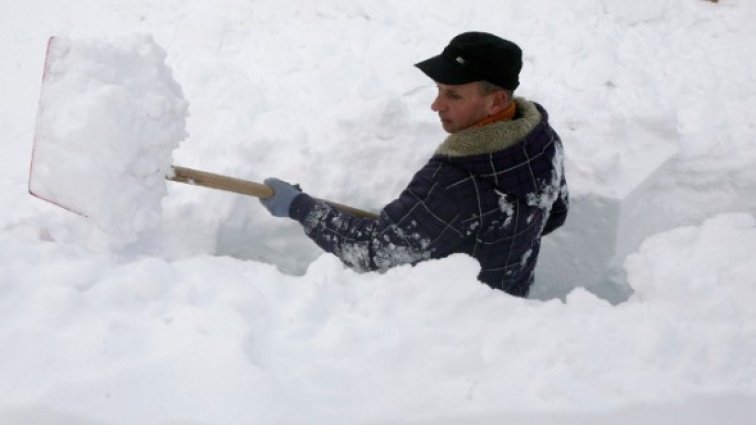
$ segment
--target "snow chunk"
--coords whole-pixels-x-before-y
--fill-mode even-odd
[[[705,221],[700,227],[687,226],[653,236],[642,244],[639,252],[628,257],[625,262],[630,285],[637,291],[632,298],[637,301],[671,303],[681,304],[682,310],[703,310],[728,316],[740,312],[745,316],[753,314],[753,300],[756,295],[756,264],[753,260],[756,256],[756,219],[748,213],[720,215]]]
[[[161,208],[161,199],[166,191],[165,175],[169,172],[172,161],[171,153],[187,135],[185,128],[188,104],[165,61],[166,54],[149,35],[140,34],[121,38],[112,42],[96,40],[79,40],[57,37],[50,38],[39,106],[29,189],[36,196],[88,217],[111,237],[114,246],[133,242],[158,226]]]

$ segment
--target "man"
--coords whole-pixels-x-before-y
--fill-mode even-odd
[[[303,193],[296,187],[277,179],[264,180],[275,190],[275,196],[260,201],[273,215],[294,218],[304,227],[305,233],[323,249],[336,255],[347,265],[358,270],[385,270],[394,266],[445,257],[454,253],[465,253],[477,259],[482,267],[477,279],[495,288],[519,296],[526,296],[532,284],[541,238],[563,224],[568,209],[568,193],[563,171],[562,145],[558,135],[548,124],[546,111],[539,105],[521,98],[513,98],[522,65],[522,52],[516,44],[487,33],[469,32],[455,36],[441,54],[419,63],[417,67],[437,83],[438,95],[430,108],[438,114],[444,129],[450,134],[398,198],[383,208],[378,219],[359,218],[340,211]]]

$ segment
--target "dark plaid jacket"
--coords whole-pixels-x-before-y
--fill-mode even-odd
[[[478,279],[494,288],[519,296],[526,296],[533,281],[541,237],[563,224],[568,208],[568,193],[563,171],[561,142],[556,132],[549,126],[546,112],[541,106],[523,99],[517,99],[518,113],[514,119],[450,135],[397,199],[385,206],[377,220],[353,217],[306,195],[298,196],[291,205],[290,216],[302,224],[307,235],[323,249],[336,255],[347,265],[358,270],[384,270],[397,265],[444,257],[454,253],[466,253],[477,259],[482,267]]]

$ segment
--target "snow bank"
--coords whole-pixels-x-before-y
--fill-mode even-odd
[[[716,313],[725,316],[754,316],[756,312],[752,302],[756,297],[756,249],[756,220],[749,214],[733,214],[720,216],[707,220],[699,227],[683,227],[651,237],[642,244],[639,252],[629,256],[625,263],[630,284],[636,290],[631,301],[674,303],[681,307],[685,306],[698,312],[705,309],[707,314]]]
[[[117,264],[106,255],[85,257],[50,243],[24,244],[4,236],[0,245],[16,252],[6,263],[8,282],[23,281],[25,285],[5,284],[0,313],[6,318],[0,334],[2,374],[0,410],[39,408],[111,424],[196,422],[201,423],[443,423],[452,419],[473,424],[479,417],[506,418],[517,412],[542,412],[524,417],[547,418],[549,413],[592,420],[588,414],[613,415],[616,409],[644,412],[639,406],[671,406],[701,396],[713,406],[733,400],[739,412],[754,408],[729,394],[756,397],[756,316],[750,302],[756,294],[752,257],[756,244],[756,220],[750,215],[726,215],[698,226],[675,230],[650,239],[628,262],[630,282],[639,289],[632,300],[615,307],[584,290],[575,290],[564,302],[517,299],[466,279],[478,266],[464,255],[391,270],[384,274],[354,274],[331,256],[320,256],[301,278],[283,275],[270,265],[205,255],[173,262],[151,257]],[[726,255],[733,243],[745,248],[742,255]],[[40,260],[56,266],[35,270],[32,263]]]
[[[40,101],[29,185],[30,193],[87,217],[112,237],[112,245],[117,246],[136,241],[142,235],[158,228],[161,209],[161,200],[166,191],[165,175],[170,171],[172,152],[186,136],[185,121],[188,106],[165,61],[165,52],[147,34],[120,39],[113,42],[97,41],[79,41],[58,37],[51,38],[48,47],[45,71]]]

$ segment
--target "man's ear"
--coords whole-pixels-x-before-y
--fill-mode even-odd
[[[498,90],[490,94],[489,102],[488,107],[488,115],[495,115],[506,109],[509,105],[511,101],[509,94],[504,90]]]

